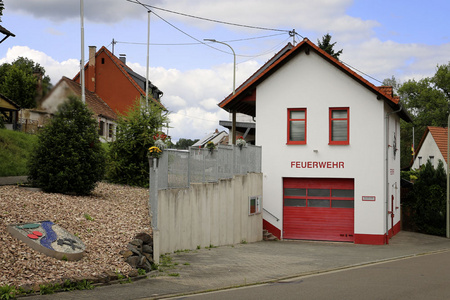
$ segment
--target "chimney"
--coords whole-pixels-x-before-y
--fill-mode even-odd
[[[95,92],[95,83],[96,65],[95,61],[96,51],[96,46],[89,46],[89,61],[87,71],[85,75],[85,81],[86,87],[89,91],[94,92]]]
[[[119,58],[125,65],[126,63],[126,54],[119,54]]]
[[[40,108],[41,104],[41,101],[43,97],[43,85],[42,87],[43,74],[42,70],[39,68],[38,68],[33,71],[33,77],[34,75],[37,79],[36,90],[37,91],[36,96],[35,98],[37,107]]]

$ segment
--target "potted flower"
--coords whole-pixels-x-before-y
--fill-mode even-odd
[[[150,158],[159,158],[161,156],[162,152],[162,151],[159,147],[155,146],[153,146],[148,149],[149,152],[148,155]]]
[[[241,136],[239,136],[236,141],[236,145],[242,150],[242,146],[243,147],[247,145],[247,143],[243,137]]]
[[[213,151],[216,147],[214,143],[211,141],[209,141],[205,146],[206,149],[209,149],[212,154],[213,152]]]
[[[161,150],[163,150],[167,148],[167,143],[166,139],[169,137],[166,134],[162,133],[157,133],[157,134],[153,136],[154,141],[154,145],[157,147]]]

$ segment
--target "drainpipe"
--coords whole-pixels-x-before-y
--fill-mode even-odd
[[[386,113],[385,122],[386,122],[385,126],[386,130],[385,137],[386,144],[385,155],[385,174],[386,178],[385,183],[385,187],[386,191],[385,191],[386,219],[386,244],[389,244],[389,202],[388,204],[389,198],[389,165],[388,161],[389,151],[389,116],[396,113],[400,112],[402,109],[402,105],[400,102],[399,106],[400,105],[398,110]],[[393,212],[393,207],[392,209],[392,214]]]

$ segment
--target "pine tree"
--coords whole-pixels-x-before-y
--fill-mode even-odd
[[[339,60],[339,56],[341,55],[343,51],[342,49],[337,52],[335,52],[333,48],[337,42],[331,43],[331,40],[332,36],[328,33],[322,37],[322,41],[318,40],[318,44],[319,48],[323,50],[329,54],[333,57]]]

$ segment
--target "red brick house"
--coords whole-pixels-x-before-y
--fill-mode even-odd
[[[96,46],[89,46],[89,61],[85,66],[85,85],[86,89],[96,94],[108,104],[114,112],[124,114],[130,109],[137,99],[145,96],[145,85],[146,79],[132,70],[126,63],[125,57],[118,58],[113,54],[104,46],[96,52]],[[157,87],[149,82],[149,100],[164,108],[160,101],[163,94]],[[73,79],[75,82],[80,83],[80,72]]]

